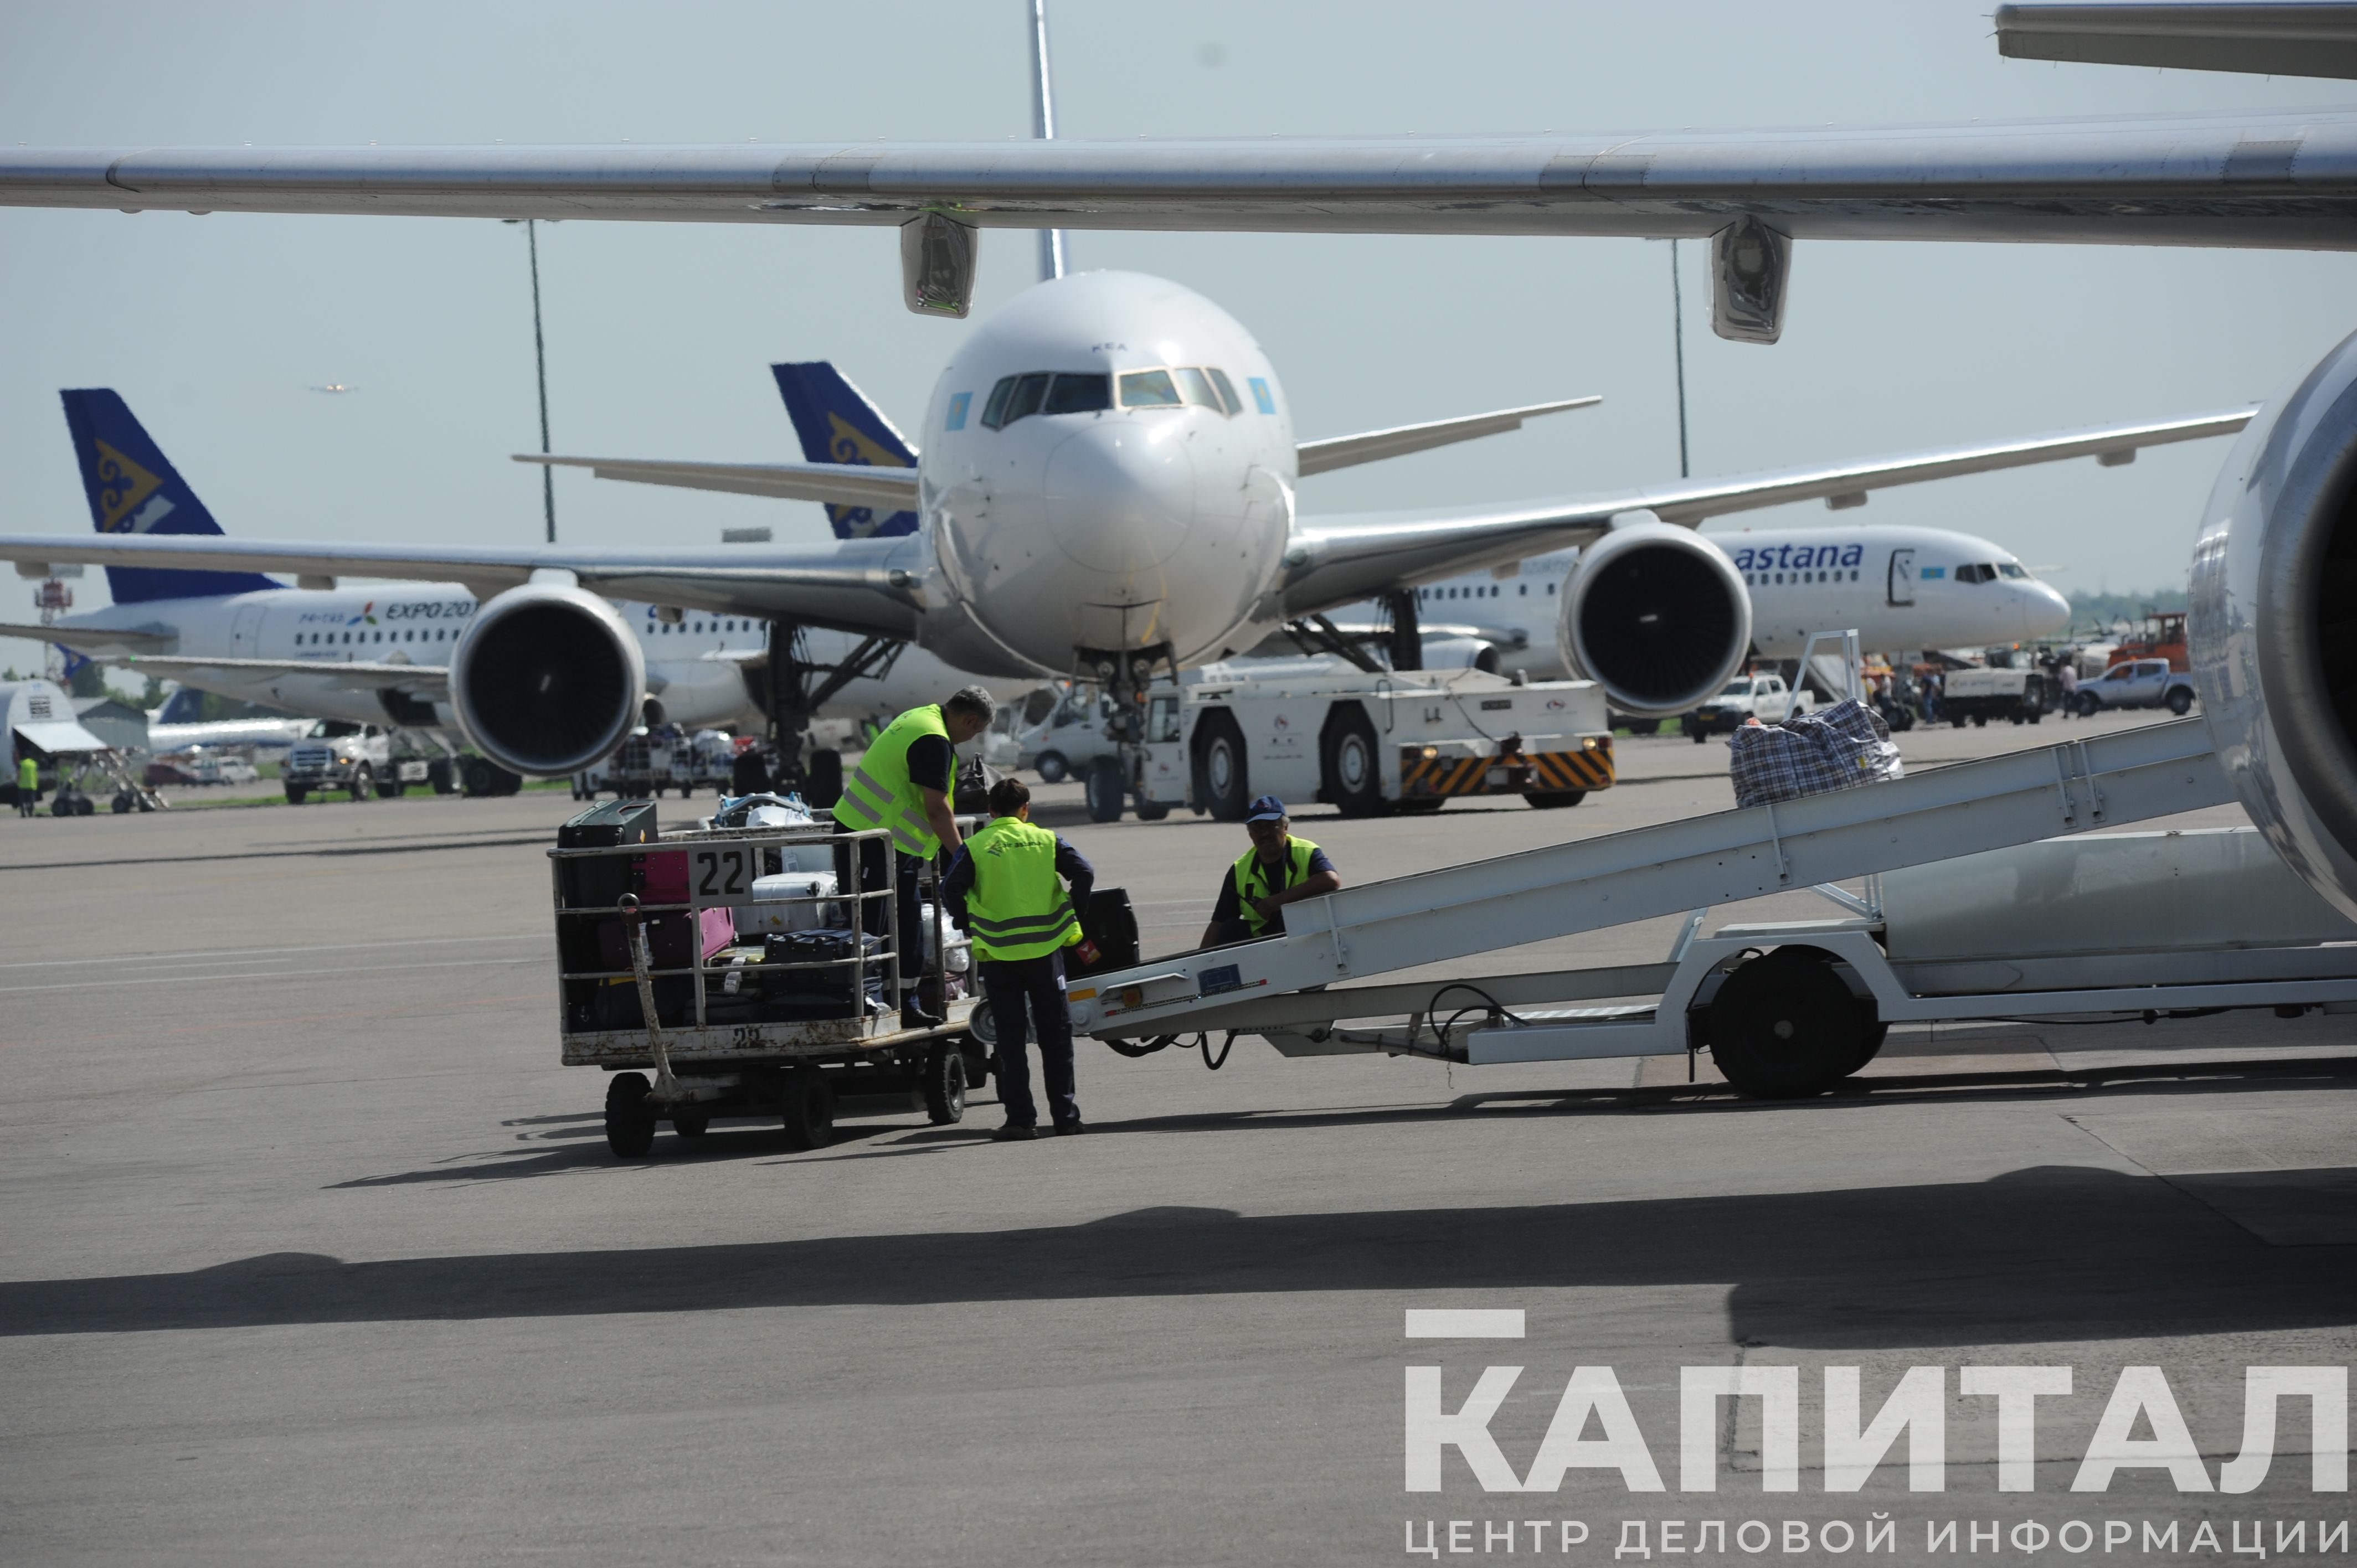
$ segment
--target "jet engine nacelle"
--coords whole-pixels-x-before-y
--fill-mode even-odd
[[[2351,336],[2309,372],[2294,392],[2266,406],[2240,436],[2212,493],[2193,560],[2189,633],[2195,681],[2216,755],[2253,822],[2290,867],[2344,914],[2357,919],[2357,335]]]
[[[1493,674],[1500,672],[1501,650],[1497,644],[1486,639],[1470,637],[1426,637],[1421,639],[1422,667],[1430,671],[1473,670]]]
[[[496,764],[525,776],[559,776],[575,772],[609,755],[640,721],[647,678],[641,649],[625,622],[608,602],[578,587],[535,583],[502,593],[479,607],[452,654],[448,682],[455,714],[475,746]]]
[[[1751,643],[1751,609],[1742,574],[1720,548],[1690,530],[1652,521],[1620,527],[1585,549],[1561,596],[1556,639],[1570,670],[1603,686],[1615,710],[1645,718],[1685,712],[1721,690],[1747,657]]]

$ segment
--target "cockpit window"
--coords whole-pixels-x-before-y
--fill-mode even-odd
[[[981,422],[987,428],[997,430],[1036,413],[1059,414],[1105,411],[1111,407],[1110,376],[1092,372],[1034,372],[1003,378],[996,382],[985,404]]]
[[[1124,407],[1143,408],[1200,406],[1228,417],[1242,412],[1242,403],[1227,376],[1219,370],[1196,367],[1177,367],[1125,372],[1121,377],[1121,402]]]
[[[1055,377],[1041,411],[1049,415],[1104,411],[1111,407],[1110,377],[1101,373],[1059,373]]]
[[[1982,563],[1959,564],[1955,569],[1954,577],[1958,582],[1975,584],[1992,582],[1997,578],[1997,567],[1993,564]]]
[[[1182,401],[1170,371],[1158,369],[1125,373],[1121,376],[1121,403],[1125,407],[1180,407]]]
[[[1190,405],[1201,406],[1224,414],[1225,411],[1203,370],[1189,367],[1173,371],[1184,401]]]
[[[2031,575],[2018,563],[2007,562],[1998,564],[1998,573],[2005,578],[2014,580],[2029,580]]]
[[[998,429],[1038,412],[1051,377],[1044,371],[1003,378],[996,383],[985,406],[983,422],[986,428]]]

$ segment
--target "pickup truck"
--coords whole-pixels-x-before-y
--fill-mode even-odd
[[[301,805],[313,793],[342,789],[355,801],[372,794],[382,799],[397,798],[414,784],[446,792],[451,788],[449,762],[395,753],[389,734],[380,725],[329,719],[318,721],[290,750],[281,776],[286,801]]]
[[[1684,732],[1699,745],[1713,734],[1731,733],[1754,716],[1764,724],[1775,724],[1809,710],[1807,693],[1791,690],[1782,677],[1772,673],[1735,677],[1718,695],[1699,706],[1681,720]]]
[[[2142,707],[2163,707],[2180,716],[2191,710],[2196,695],[2191,675],[2173,670],[2168,658],[2129,660],[2112,666],[2100,680],[2081,683],[2073,700],[2075,711],[2083,717],[2104,710]]]
[[[1948,672],[1940,702],[1940,715],[1959,729],[1968,723],[1984,726],[1993,718],[2009,720],[2012,724],[2037,723],[2056,705],[2057,691],[2052,678],[2037,669],[1965,668]]]

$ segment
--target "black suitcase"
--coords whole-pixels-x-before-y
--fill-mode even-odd
[[[654,843],[659,832],[653,801],[624,800],[600,803],[561,824],[556,839],[561,849]],[[613,908],[623,894],[640,891],[640,857],[615,855],[558,861],[557,881],[564,908]],[[608,964],[605,950],[614,941],[600,928],[619,928],[615,916],[576,915],[557,919],[560,967],[565,972],[576,973],[627,967],[627,954],[622,963]],[[626,1005],[632,1023],[613,1022],[620,1003],[605,995],[597,982],[571,982],[566,988],[567,1016],[582,1028],[636,1027],[640,1010],[634,990]],[[658,1003],[660,1011],[670,1012],[667,997]]]
[[[1134,967],[1140,961],[1139,929],[1127,890],[1119,886],[1092,888],[1087,908],[1081,915],[1083,936],[1096,946],[1099,957],[1093,964],[1082,964],[1074,948],[1065,950],[1068,975],[1102,972]]]

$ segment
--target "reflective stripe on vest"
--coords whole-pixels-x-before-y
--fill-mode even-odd
[[[1288,856],[1291,872],[1281,887],[1273,889],[1267,886],[1265,869],[1256,850],[1249,850],[1233,866],[1232,873],[1239,901],[1239,911],[1250,935],[1257,938],[1272,921],[1254,911],[1254,899],[1296,886],[1307,878],[1311,855],[1319,846],[1297,835],[1289,838]],[[1260,879],[1256,892],[1253,885],[1255,875]]]
[[[930,704],[900,714],[872,743],[855,769],[844,779],[844,792],[832,811],[836,822],[856,831],[888,828],[899,851],[928,860],[940,851],[940,842],[924,813],[922,797],[908,773],[907,750],[920,736],[935,736],[949,741],[942,708]],[[955,759],[953,755],[945,797],[954,811]]]
[[[1080,925],[1055,866],[1057,842],[1055,834],[1012,817],[997,817],[965,842],[975,880],[966,903],[967,927],[976,952],[986,961],[1011,961],[1041,956],[1081,940]]]

